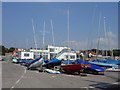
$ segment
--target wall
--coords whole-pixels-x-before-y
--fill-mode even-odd
[[[34,57],[33,52],[21,52],[21,59],[34,59]],[[23,56],[26,54],[30,55],[28,56]]]

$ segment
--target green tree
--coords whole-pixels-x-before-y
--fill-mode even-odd
[[[8,50],[5,46],[1,45],[0,46],[0,53],[1,55],[5,55],[6,52],[8,52]]]
[[[114,49],[113,51],[113,55],[116,56],[120,56],[120,49]]]
[[[92,49],[91,51],[95,52],[96,54],[97,49]]]
[[[11,48],[7,51],[10,52],[12,52],[16,49],[13,47],[9,47]]]

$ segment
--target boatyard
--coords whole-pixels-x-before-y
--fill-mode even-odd
[[[45,72],[39,72],[35,70],[26,70],[26,67],[22,66],[19,64],[15,64],[11,63],[11,60],[7,58],[7,60],[0,62],[1,64],[2,62],[2,86],[3,90],[6,88],[10,88],[11,90],[17,88],[34,88],[38,89],[36,88],[81,88],[86,90],[91,89],[95,89],[97,90],[115,88],[117,90],[119,87],[119,81],[120,80],[109,77],[108,77],[104,75],[101,75],[87,74],[87,76],[83,76],[72,74],[64,74],[66,73],[58,74],[52,74]]]
[[[27,89],[25,90],[33,89],[31,90],[38,89],[49,89],[47,88],[56,89],[60,88],[63,89],[71,89],[94,90],[114,90],[112,89],[119,90],[120,88],[120,51],[118,43],[118,2],[108,3],[97,2],[93,3],[89,2],[85,3],[81,2],[80,3],[72,2],[74,3],[66,2],[44,2],[30,3],[24,2],[20,3],[16,3],[2,3],[3,9],[3,30],[4,28],[3,36],[3,40],[0,46],[1,49],[0,54],[0,63],[2,70],[1,75],[2,73],[2,90],[6,90]]]

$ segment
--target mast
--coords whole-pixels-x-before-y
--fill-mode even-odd
[[[93,44],[92,46],[93,42],[90,36],[91,34],[92,36],[91,32],[93,31],[94,19],[95,21],[96,10],[97,6],[96,6],[93,11],[92,19],[91,22],[92,20],[91,24],[91,28],[90,29],[92,30],[89,30],[87,42],[87,48],[86,53],[87,57],[86,55],[87,59],[89,55],[88,52],[89,48],[91,53],[92,48]]]
[[[53,29],[53,23],[51,18],[51,23],[52,35],[53,43],[53,47],[55,44],[54,36]]]
[[[26,50],[28,47],[28,39],[26,39]]]
[[[105,21],[106,17],[104,17],[104,26],[105,38],[107,40],[106,30],[106,22]],[[107,56],[107,50],[104,51],[106,51],[105,56]],[[106,41],[105,45],[106,44],[107,47],[107,41]]]
[[[42,55],[43,58],[44,54],[43,49],[44,51],[45,41],[45,22],[44,20],[43,32],[43,44]],[[44,57],[44,58],[45,58],[46,57]]]
[[[51,18],[51,26],[52,34],[52,38],[53,42],[52,45],[55,46],[54,34],[53,29],[53,23]],[[54,48],[54,57],[56,55],[55,50]],[[52,58],[53,58],[53,57],[52,56]]]
[[[99,50],[100,38],[100,30],[101,18],[101,12],[99,18],[99,19],[98,32],[98,42],[96,54],[97,54],[96,56],[96,60],[98,58],[98,51],[99,53],[98,49]]]
[[[110,45],[109,43],[110,50],[110,54],[112,60],[113,54],[113,52],[111,43],[112,41],[111,36],[109,36],[109,41]],[[111,32],[110,25],[109,27],[109,32]]]
[[[67,15],[67,25],[68,23],[67,27],[68,35],[67,34],[68,44],[68,61],[70,58],[69,53],[70,55],[69,44],[69,10],[68,8]]]
[[[35,47],[37,51],[37,44],[35,36],[35,30],[33,20],[32,18],[32,25],[33,29],[34,41]]]
[[[45,58],[44,55],[45,55],[43,51],[45,46],[45,31],[46,33],[45,28],[46,24],[44,20],[43,27],[44,28],[40,31],[42,34],[42,57]]]

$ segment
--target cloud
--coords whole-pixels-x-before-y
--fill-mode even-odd
[[[102,38],[97,38],[95,41],[94,39],[94,43],[99,43],[97,42],[104,43],[105,43],[109,40],[106,38],[100,37]]]
[[[106,35],[107,35],[105,39],[105,37],[101,37],[94,40],[93,41],[94,46],[98,47],[96,46],[98,46],[98,41],[99,43],[99,48],[103,49],[107,49],[118,48],[118,44],[117,35],[115,35],[115,34],[111,32],[107,32]]]
[[[69,41],[69,47],[76,50],[89,49],[97,48],[100,49],[117,49],[118,48],[118,44],[117,35],[112,32],[108,32],[106,33],[107,35],[106,39],[104,36],[102,36],[99,38],[94,38],[94,39],[89,41],[89,44],[88,41],[77,41],[73,40]],[[63,46],[68,46],[68,42],[63,42],[63,44],[62,42]],[[98,42],[99,40],[99,44],[98,46]]]
[[[69,47],[73,49],[78,50],[86,49],[87,47],[87,42],[81,41],[77,41],[71,40],[73,41],[69,41]],[[68,42],[63,42],[63,44],[68,45]]]
[[[117,36],[111,32],[107,32],[107,37],[109,38],[112,37],[110,38],[115,38]]]

